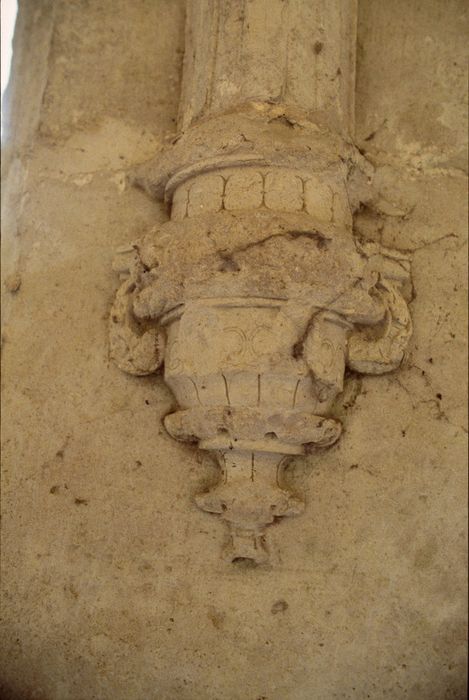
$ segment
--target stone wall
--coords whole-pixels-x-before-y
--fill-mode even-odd
[[[291,488],[306,496],[306,513],[270,529],[278,559],[270,568],[230,565],[220,559],[223,526],[195,506],[193,495],[218,478],[211,455],[171,440],[160,421],[175,403],[161,377],[126,377],[109,361],[107,319],[117,283],[111,267],[114,251],[169,217],[165,208],[128,183],[127,174],[175,137],[184,41],[184,0],[24,0],[20,2],[3,162],[3,398],[2,697],[41,700],[180,700],[328,700],[334,698],[455,699],[464,697],[466,541],[465,401],[466,257],[466,9],[461,0],[359,2],[356,114],[356,143],[376,169],[375,183],[382,196],[379,210],[363,207],[355,221],[356,236],[412,253],[414,292],[411,308],[415,329],[407,361],[398,373],[367,379],[350,373],[335,412],[345,423],[345,433],[337,446],[291,462],[286,474]]]

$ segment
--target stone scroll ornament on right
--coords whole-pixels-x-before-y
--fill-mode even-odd
[[[120,253],[115,266],[123,279],[111,312],[110,329],[111,355],[122,370],[134,375],[150,374],[164,368],[164,379],[176,398],[179,409],[163,418],[169,435],[213,453],[220,466],[219,484],[195,498],[201,509],[219,515],[229,526],[223,555],[230,561],[247,559],[262,565],[270,559],[266,528],[277,518],[300,514],[305,504],[284,486],[281,472],[291,457],[334,444],[341,435],[341,423],[332,417],[334,401],[342,391],[346,367],[363,374],[379,374],[397,369],[404,358],[412,327],[408,306],[411,292],[410,261],[406,255],[371,242],[361,243],[353,235],[353,212],[373,196],[369,182],[373,170],[342,131],[311,117],[311,111],[264,100],[249,100],[223,109],[196,108],[194,67],[185,65],[182,131],[176,142],[140,171],[135,180],[154,197],[167,200],[172,218]],[[189,39],[197,47],[197,36]]]

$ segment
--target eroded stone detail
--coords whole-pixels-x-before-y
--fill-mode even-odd
[[[412,328],[407,302],[410,297],[410,261],[405,254],[355,240],[352,227],[353,211],[373,197],[370,185],[371,166],[360,156],[347,134],[352,120],[353,62],[348,48],[353,42],[355,3],[315,0],[316,17],[322,16],[331,41],[326,63],[314,66],[315,80],[292,81],[287,60],[272,74],[267,60],[264,73],[238,53],[225,71],[226,47],[231,44],[231,29],[239,14],[237,3],[190,2],[180,134],[171,147],[134,174],[134,182],[155,197],[167,200],[172,219],[120,254],[116,269],[125,277],[111,313],[111,355],[124,371],[138,375],[154,372],[164,363],[164,376],[180,409],[164,418],[168,434],[216,454],[222,472],[218,486],[196,498],[201,509],[217,514],[229,524],[230,537],[224,552],[229,560],[248,558],[262,564],[269,558],[264,529],[277,518],[300,513],[304,503],[283,486],[282,473],[286,458],[335,443],[342,427],[332,415],[334,401],[343,389],[345,368],[377,375],[397,368],[402,361]],[[309,35],[303,25],[314,20],[309,4],[273,3],[278,10],[262,49],[274,59],[276,39],[286,19],[289,33],[308,50]],[[209,24],[222,12],[225,21],[216,21],[217,42],[206,44],[201,17]],[[288,92],[294,104],[281,103]],[[279,81],[280,93],[268,97]],[[245,40],[249,45],[250,29],[247,23]],[[261,11],[258,0],[250,5]]]
[[[292,170],[283,169],[264,169],[252,167],[244,170],[230,168],[224,169],[221,175],[205,174],[187,181],[176,190],[173,197],[172,220],[180,220],[199,216],[207,212],[231,211],[256,209],[286,212],[304,211],[317,219],[335,223],[350,224],[350,209],[342,204],[346,196],[345,189],[339,197],[333,188],[316,177]]]
[[[253,182],[253,170],[250,166],[232,173],[238,191],[237,208],[232,211],[220,209],[167,222],[119,256],[118,270],[128,276],[118,293],[111,316],[111,354],[122,369],[133,374],[155,372],[164,360],[164,376],[181,409],[165,418],[166,429],[175,438],[216,453],[223,473],[218,488],[197,498],[200,508],[218,514],[230,524],[231,536],[226,551],[228,558],[245,557],[261,562],[267,559],[264,530],[276,518],[299,513],[303,503],[280,486],[284,456],[301,454],[315,446],[329,446],[338,439],[342,426],[329,415],[335,398],[342,391],[345,367],[367,373],[382,373],[400,366],[412,328],[405,296],[409,293],[410,272],[408,256],[373,244],[359,245],[346,225],[314,218],[307,211],[244,210],[244,192]],[[203,176],[203,202],[219,196],[221,175]],[[274,175],[280,184],[292,182],[281,170]]]

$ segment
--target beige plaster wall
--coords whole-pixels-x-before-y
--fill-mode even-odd
[[[357,93],[357,143],[377,168],[376,179],[388,217],[363,209],[356,221],[357,235],[413,252],[415,334],[407,364],[397,374],[363,379],[351,375],[337,411],[345,423],[345,435],[334,448],[291,463],[288,479],[308,498],[303,516],[284,521],[268,533],[279,557],[272,569],[241,568],[221,562],[222,524],[196,508],[191,497],[217,475],[210,458],[168,438],[160,421],[174,403],[161,378],[132,378],[121,373],[108,360],[107,315],[116,285],[111,266],[114,250],[166,218],[165,209],[126,184],[125,173],[174,136],[180,85],[184,15],[184,0],[23,0],[20,4],[4,161],[3,200],[3,342],[2,605],[1,698],[46,700],[319,700],[377,698],[437,700],[464,698],[465,616],[465,476],[466,138],[466,73],[467,10],[462,0],[360,0]]]

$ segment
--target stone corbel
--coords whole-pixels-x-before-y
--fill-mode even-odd
[[[333,88],[316,67],[316,104],[297,104],[305,93],[295,83],[293,105],[282,102],[289,93],[284,84],[276,99],[253,100],[253,88],[240,67],[247,65],[238,52],[239,65],[225,66],[229,27],[240,3],[191,0],[188,21],[188,42],[182,105],[181,134],[172,147],[139,172],[135,180],[155,197],[164,197],[171,207],[171,219],[119,254],[115,269],[124,278],[112,309],[110,325],[111,354],[121,369],[136,376],[152,373],[164,365],[164,377],[180,408],[164,420],[169,435],[215,454],[220,466],[220,484],[195,499],[202,510],[217,514],[230,525],[224,556],[231,561],[242,558],[264,564],[270,555],[264,531],[276,519],[301,513],[304,503],[284,487],[281,474],[287,460],[316,446],[329,447],[340,437],[341,425],[332,415],[334,402],[342,390],[346,366],[360,373],[378,374],[396,369],[403,360],[412,329],[408,306],[410,287],[410,262],[407,256],[372,243],[360,244],[352,234],[353,205],[352,174],[364,166],[348,135],[354,51],[344,50],[353,36],[353,3],[319,1],[312,3],[330,31],[331,54],[324,70],[342,77]],[[311,20],[309,2],[293,10],[274,0],[268,5],[279,14],[272,32],[280,37],[287,11],[289,30]],[[193,64],[191,56],[204,51],[200,20],[203,15],[210,24],[216,14],[218,36],[203,64]],[[206,103],[196,91],[206,87],[199,73],[205,67],[211,98]],[[268,67],[264,86],[256,85],[255,96],[273,89]],[[249,11],[265,11],[265,2],[252,0]]]

